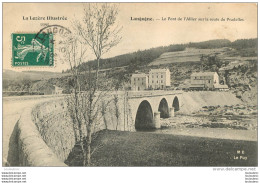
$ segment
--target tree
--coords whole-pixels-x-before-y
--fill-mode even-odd
[[[21,83],[21,87],[20,90],[22,91],[26,91],[30,92],[31,84],[32,86],[32,81],[29,79],[23,79],[19,82]]]
[[[101,6],[96,4],[95,5],[89,4],[87,8],[84,9],[85,15],[83,24],[77,21],[74,22],[74,30],[75,34],[69,36],[66,42],[66,59],[69,64],[72,75],[72,80],[70,80],[70,84],[73,89],[72,94],[67,99],[67,105],[68,111],[73,123],[73,128],[75,136],[75,141],[78,142],[81,148],[83,157],[83,166],[91,165],[91,155],[95,150],[91,151],[92,135],[95,131],[96,126],[98,126],[102,118],[99,114],[105,115],[105,108],[109,105],[110,101],[106,96],[109,90],[109,83],[98,81],[99,77],[98,73],[99,69],[99,62],[102,55],[118,44],[121,38],[118,34],[121,29],[113,28],[116,18],[118,12],[117,7],[113,5],[103,4]],[[93,74],[93,64],[86,65],[83,72],[79,70],[82,63],[86,61],[85,55],[87,52],[87,48],[93,51],[97,62],[96,70]]]
[[[202,64],[203,69],[204,71],[206,70],[215,71],[213,72],[218,72],[221,67],[223,63],[216,54],[214,55],[210,55],[204,56],[206,55],[201,55],[200,60]]]
[[[101,57],[120,42],[122,38],[119,33],[123,28],[116,25],[116,20],[118,13],[118,9],[116,5],[107,3],[99,4],[89,4],[85,7],[84,11],[84,15],[83,24],[79,22],[77,24],[78,31],[84,41],[89,47],[95,55],[97,64],[96,69],[96,81],[98,81],[99,64]]]
[[[71,119],[76,143],[78,143],[81,148],[83,160],[83,166],[91,165],[91,151],[92,135],[95,131],[96,126],[99,126],[101,122],[101,118],[99,115],[101,107],[106,108],[110,102],[109,100],[105,100],[105,96],[108,90],[104,84],[98,83],[98,85],[95,81],[95,75],[91,70],[91,66],[87,70],[83,72],[79,72],[79,64],[81,64],[84,59],[84,53],[86,53],[86,49],[78,39],[75,35],[73,38],[71,38],[66,49],[67,53],[66,57],[71,69],[72,77],[68,82],[68,84],[73,90],[71,94],[66,99],[68,112]],[[98,88],[104,91],[97,91]],[[101,101],[103,102],[101,105]]]
[[[73,130],[74,132],[75,142],[79,144],[81,148],[83,157],[83,164],[85,167],[86,163],[86,151],[84,145],[84,135],[85,137],[84,130],[85,122],[83,121],[82,110],[86,110],[82,108],[79,108],[82,106],[81,102],[81,98],[83,98],[81,90],[80,75],[78,71],[78,66],[81,64],[84,53],[81,49],[81,55],[78,55],[78,49],[77,51],[78,46],[80,43],[76,36],[75,37],[71,36],[66,41],[66,60],[69,64],[70,66],[70,70],[72,74],[72,79],[68,80],[68,85],[73,88],[73,91],[71,95],[66,98],[68,112],[72,120]]]

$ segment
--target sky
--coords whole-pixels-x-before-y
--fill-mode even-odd
[[[103,58],[111,57],[122,54],[152,48],[152,47],[165,46],[174,44],[204,41],[214,39],[228,39],[232,41],[239,39],[250,38],[257,38],[257,3],[117,3],[119,9],[119,13],[117,17],[117,24],[123,27],[121,32],[122,40],[116,47],[112,48],[110,52],[103,56]],[[3,69],[9,69],[17,71],[32,70],[41,70],[59,72],[69,67],[67,64],[61,63],[57,60],[54,67],[32,67],[34,68],[22,67],[19,68],[11,66],[12,56],[12,44],[11,33],[36,33],[42,28],[44,23],[49,23],[50,25],[57,24],[66,27],[70,29],[72,20],[82,20],[83,14],[83,3],[3,3]],[[67,20],[54,21],[40,20],[22,20],[26,17],[30,17],[63,16],[67,17]],[[152,18],[153,21],[142,21],[130,20],[135,19],[140,17],[145,18]],[[88,59],[94,59],[93,54],[89,54]],[[189,18],[197,21],[186,21]],[[235,19],[244,21],[230,21]]]

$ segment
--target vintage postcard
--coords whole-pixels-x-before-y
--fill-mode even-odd
[[[257,105],[258,91],[258,70],[257,3],[3,3],[3,61],[2,94],[3,98],[2,159],[2,167],[141,167],[211,167],[212,171],[233,171],[243,176],[243,181],[256,180],[258,161],[258,109]],[[17,171],[17,181],[26,181],[26,172]],[[10,171],[4,171],[6,181],[10,180]]]

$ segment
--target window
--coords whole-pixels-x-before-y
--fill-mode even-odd
[[[157,77],[158,79],[158,74]]]
[[[138,80],[139,82],[139,77]]]
[[[161,78],[163,78],[163,75],[161,75]]]
[[[210,83],[210,80],[207,82]]]
[[[154,83],[153,79],[152,82],[153,83]]]
[[[135,77],[134,80],[135,81],[136,81]]]
[[[163,83],[163,80],[161,80],[161,83]]]

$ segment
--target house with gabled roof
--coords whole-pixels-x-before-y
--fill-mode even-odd
[[[220,85],[219,82],[219,74],[218,76],[217,72],[196,72],[191,74],[191,78],[190,89],[207,89],[211,90],[215,89],[219,90],[224,89],[228,89],[228,86],[226,85]]]

